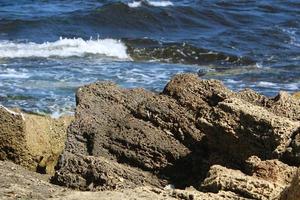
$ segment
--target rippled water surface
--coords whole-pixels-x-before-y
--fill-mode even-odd
[[[226,85],[235,90],[241,90],[247,86],[270,96],[275,95],[279,90],[296,91],[300,89],[300,2],[296,0],[225,0],[183,0],[165,1],[147,0],[143,1],[67,0],[22,0],[16,1],[0,0],[0,103],[9,106],[16,106],[30,111],[57,114],[72,111],[75,105],[74,94],[79,86],[99,80],[112,80],[126,87],[144,87],[155,91],[160,91],[173,74],[184,72],[198,73],[202,78],[211,78],[223,80]]]

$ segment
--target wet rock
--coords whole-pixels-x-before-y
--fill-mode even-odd
[[[17,111],[13,111],[1,106],[0,109],[0,160],[9,160],[26,167],[34,171],[38,171],[42,173],[53,173],[59,156],[62,153],[66,136],[66,130],[71,118],[67,117],[56,120],[49,117],[27,114]]]

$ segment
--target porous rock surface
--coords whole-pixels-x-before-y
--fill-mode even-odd
[[[286,185],[282,185],[275,182],[270,182],[263,179],[255,178],[257,177],[248,176],[238,170],[228,169],[219,165],[213,165],[209,171],[208,176],[203,182],[201,186],[204,190],[212,192],[227,191],[231,191],[244,197],[247,197],[251,199],[275,199],[279,196],[281,191],[286,187]]]
[[[19,165],[17,165],[9,161],[0,161],[0,199],[3,200],[29,199],[41,199],[39,200],[49,199],[53,197],[60,196],[67,190],[58,186],[48,183],[49,176],[40,174],[30,171]]]
[[[293,95],[293,97],[299,100],[300,100],[300,92],[295,92]]]
[[[57,163],[58,157],[63,152],[66,136],[66,129],[71,120],[71,117],[65,117],[56,120],[49,117],[23,113],[19,111],[13,111],[0,105],[0,160],[10,160],[27,168],[34,171],[39,171],[43,173],[54,173],[54,168]]]
[[[57,172],[56,180],[52,182],[59,184],[64,183],[63,185],[69,187],[73,189],[88,190],[93,190],[98,187],[101,190],[119,189],[130,188],[134,188],[137,186],[150,185],[158,187],[164,183],[163,179],[159,179],[151,173],[144,171],[140,170],[136,168],[124,165],[109,160],[103,157],[99,157],[78,155],[70,154],[69,156],[66,152],[63,164],[66,166],[60,166],[61,170]]]
[[[190,197],[197,199],[209,199],[207,195],[214,196],[210,199],[229,199],[279,199],[284,188],[288,187],[296,174],[296,168],[300,163],[300,150],[299,145],[300,131],[300,102],[295,98],[284,92],[273,98],[269,98],[250,90],[246,90],[236,93],[224,87],[220,81],[212,80],[201,80],[194,74],[182,74],[174,77],[166,86],[162,93],[158,94],[140,89],[123,89],[110,82],[99,82],[82,87],[78,90],[76,98],[77,102],[75,120],[69,127],[65,150],[60,159],[55,176],[51,179],[54,183],[82,190],[129,190],[135,187],[154,187],[159,190],[170,184],[174,184],[176,188],[183,188],[194,185],[197,194]],[[184,195],[188,190],[178,191],[174,193],[176,199],[183,195],[188,200],[191,193]]]
[[[198,199],[213,200],[217,199],[224,200],[228,199],[237,200],[237,199],[244,200],[246,198],[236,198],[235,194],[231,192],[226,192],[222,191],[216,194],[214,193],[206,193],[200,192],[194,189],[183,190],[171,189],[158,189],[160,188],[146,186],[142,187],[137,187],[130,189],[124,189],[111,191],[105,190],[107,191],[88,192],[76,191],[50,184],[48,180],[50,176],[44,175],[29,171],[22,167],[11,162],[5,161],[0,161],[0,199],[3,200],[30,199],[37,200],[83,200],[81,199],[90,200],[99,200],[97,199],[106,200],[131,200],[135,199],[142,200],[171,200],[180,199],[184,200],[189,199]]]
[[[281,200],[296,200],[300,199],[300,169],[298,169],[295,176],[294,177],[292,181],[289,186],[284,189],[281,194],[280,199]]]

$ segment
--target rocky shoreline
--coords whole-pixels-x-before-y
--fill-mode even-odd
[[[0,187],[0,199],[163,199],[292,199],[300,199],[299,173],[300,157],[300,105],[299,94],[291,95],[283,91],[273,98],[269,98],[248,89],[240,92],[234,92],[226,88],[219,80],[202,80],[194,74],[181,74],[173,77],[160,94],[140,89],[124,89],[111,82],[99,82],[79,88],[76,95],[76,112],[74,117],[64,117],[57,119],[29,114],[0,106]]]

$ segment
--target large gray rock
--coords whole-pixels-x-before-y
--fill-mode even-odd
[[[235,93],[224,86],[220,81],[212,80],[200,80],[197,76],[190,74],[182,74],[174,77],[167,85],[161,94],[154,93],[140,89],[123,89],[110,82],[100,82],[82,87],[77,92],[77,105],[75,119],[69,128],[65,151],[61,157],[61,161],[53,181],[62,185],[87,190],[95,190],[112,189],[116,187],[135,186],[153,186],[162,188],[167,184],[173,184],[177,187],[194,186],[201,182],[212,165],[217,164],[249,172],[250,177],[264,174],[249,167],[251,162],[246,160],[251,156],[257,156],[263,160],[278,159],[288,162],[298,157],[297,135],[300,125],[298,118],[299,106],[295,99],[286,93],[282,93],[274,99],[268,98],[250,90]],[[279,176],[281,182],[265,180],[269,183],[278,184],[275,188],[277,192],[285,186],[290,180]],[[103,179],[100,174],[111,174]],[[286,107],[290,112],[282,112]],[[124,184],[119,182],[114,180],[123,180]],[[135,173],[129,173],[132,169]],[[268,194],[256,194],[264,196]],[[74,183],[80,179],[79,183]]]
[[[156,94],[139,89],[133,90],[120,89],[117,85],[110,83],[105,83],[101,82],[80,88],[77,94],[76,120],[71,126],[69,130],[69,136],[66,151],[88,155],[97,156],[101,156],[121,162],[125,162],[148,170],[153,170],[163,168],[176,160],[181,158],[189,154],[191,151],[172,136],[149,121],[139,119],[135,113],[139,105],[146,101],[151,102],[152,97]]]

